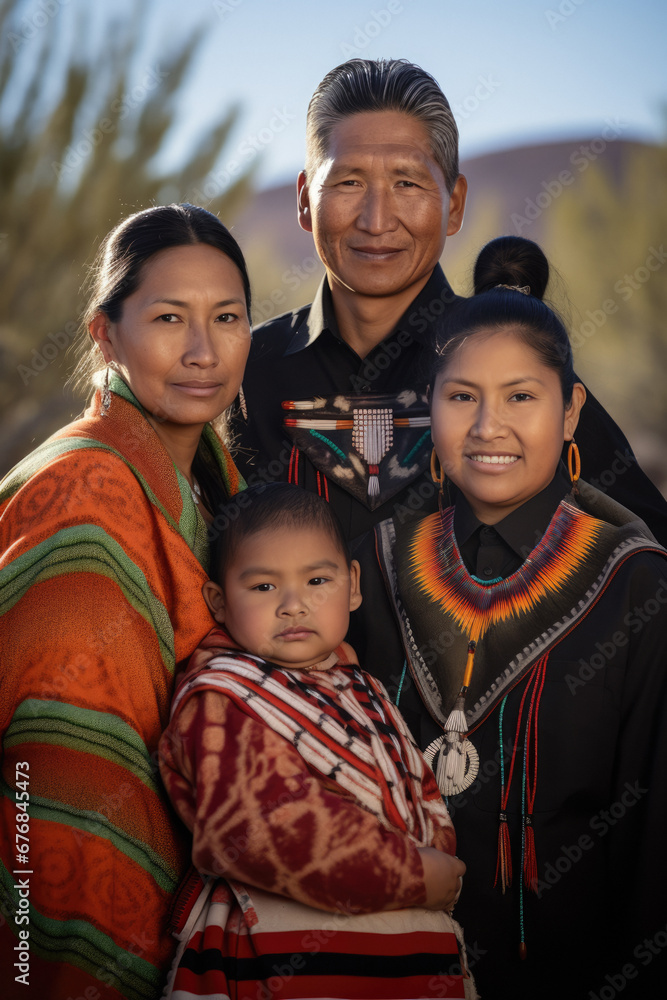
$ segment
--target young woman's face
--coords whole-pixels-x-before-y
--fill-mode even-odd
[[[558,373],[544,364],[536,353],[522,342],[510,329],[476,331],[454,353],[446,368],[438,376],[434,386],[431,415],[433,443],[444,471],[465,496],[478,519],[490,525],[497,522],[545,488],[551,481],[557,468],[564,441],[572,438],[585,397],[583,385],[576,383],[571,404],[565,407]]]
[[[242,278],[235,264],[219,250],[204,244],[166,249],[156,254],[144,266],[139,287],[123,302],[121,319],[113,323],[100,313],[91,324],[91,332],[102,350],[106,361],[114,361],[116,368],[144,408],[163,429],[178,425],[202,426],[222,413],[236,396],[241,382],[250,344],[250,330]]]

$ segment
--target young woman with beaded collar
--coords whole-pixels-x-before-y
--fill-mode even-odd
[[[434,473],[443,490],[439,512],[426,517],[396,517],[377,528],[377,548],[406,651],[408,705],[397,699],[406,716],[420,698],[421,738],[452,813],[468,876],[456,915],[477,934],[468,946],[480,994],[501,998],[593,997],[625,966],[624,983],[635,976],[644,996],[659,979],[659,958],[641,944],[665,929],[667,875],[667,853],[662,845],[667,808],[666,646],[667,554],[633,514],[581,480],[574,435],[586,389],[574,377],[569,339],[561,321],[542,300],[550,269],[541,249],[529,241],[508,236],[485,246],[475,266],[475,292],[448,319],[430,385]],[[570,475],[560,459],[565,442]]]

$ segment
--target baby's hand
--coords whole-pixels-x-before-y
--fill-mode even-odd
[[[466,870],[465,864],[457,858],[432,848],[420,848],[419,852],[422,860],[426,890],[426,901],[424,907],[430,909],[451,911],[459,897],[462,885],[462,877]]]

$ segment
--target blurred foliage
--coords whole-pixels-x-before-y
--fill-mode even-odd
[[[667,367],[667,243],[664,238],[667,230],[667,146],[646,146],[631,148],[620,177],[613,177],[602,157],[579,177],[576,189],[567,189],[551,206],[544,243],[551,260],[556,262],[571,304],[569,321],[577,371],[625,430],[647,472],[664,491],[667,486],[667,397],[663,383]]]
[[[505,233],[507,226],[507,214],[502,198],[499,198],[497,192],[488,189],[483,191],[469,190],[464,224],[458,233],[447,238],[444,252],[441,262],[448,280],[458,295],[473,295],[473,269],[480,250],[489,240]]]
[[[197,57],[202,33],[191,33],[168,51],[160,50],[158,59],[142,65],[138,57],[139,42],[145,35],[146,4],[137,3],[133,18],[107,24],[97,50],[92,50],[90,23],[79,19],[69,40],[59,21],[59,4],[52,16],[26,17],[26,5],[0,0],[0,381],[0,418],[3,428],[0,465],[3,472],[83,408],[64,384],[74,362],[71,351],[83,305],[81,283],[102,237],[125,215],[153,204],[192,199],[214,167],[238,115],[238,108],[227,109],[200,142],[187,150],[182,167],[164,175],[150,168],[176,118],[175,103],[183,80]],[[228,223],[250,192],[251,171],[247,171],[205,205]]]

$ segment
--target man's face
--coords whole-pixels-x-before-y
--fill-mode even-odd
[[[373,297],[386,297],[412,291],[416,294],[427,281],[442,253],[446,237],[458,231],[462,221],[466,191],[466,180],[460,176],[450,197],[442,170],[433,158],[427,133],[420,121],[400,111],[362,112],[341,120],[332,133],[327,156],[308,181],[301,173],[298,186],[300,226],[313,233],[316,249],[326,268],[332,289]]]

